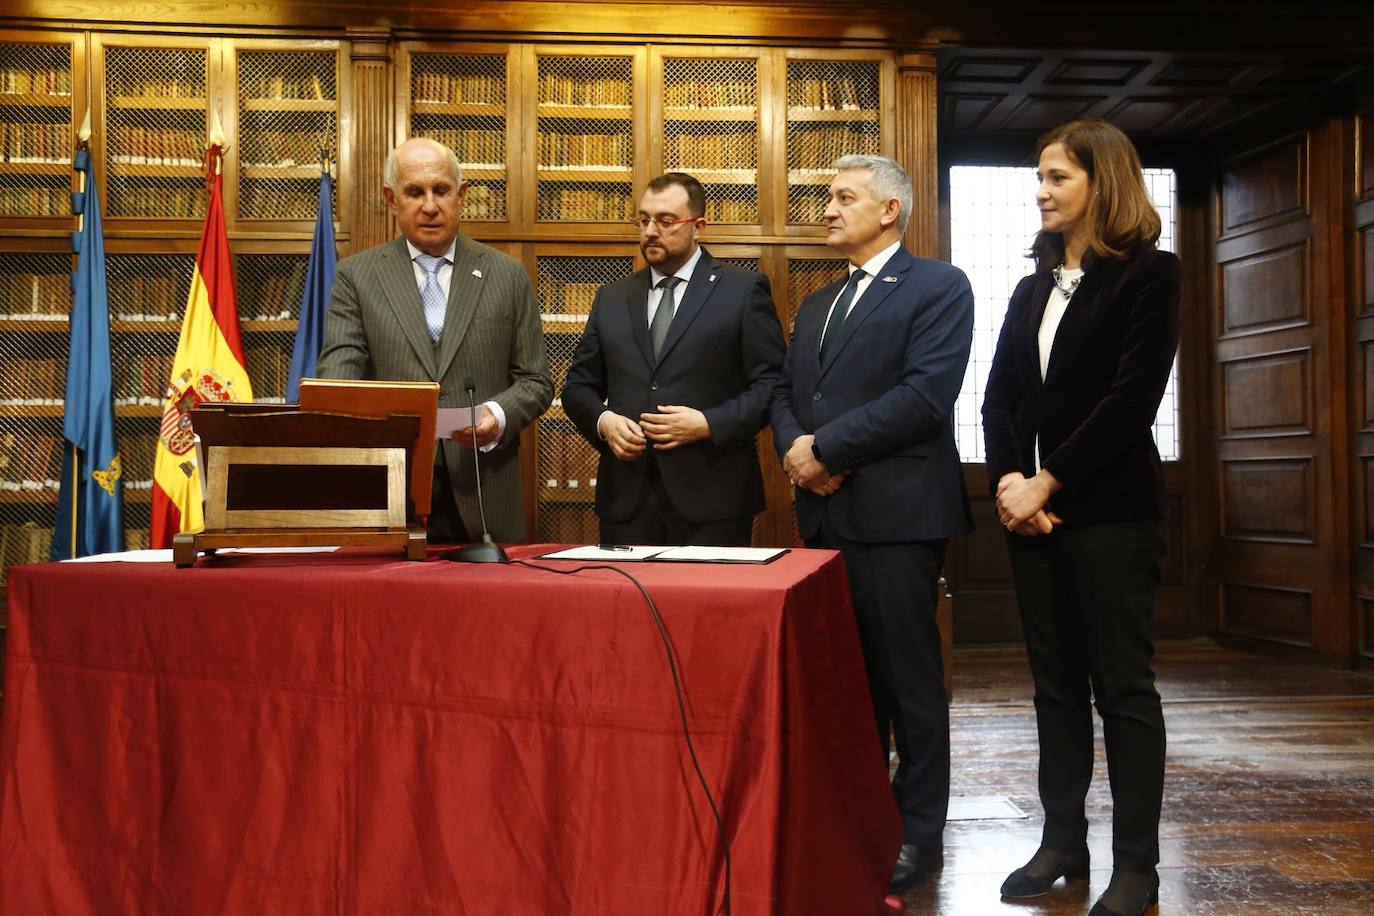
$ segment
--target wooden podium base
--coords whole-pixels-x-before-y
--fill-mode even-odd
[[[173,556],[175,567],[193,567],[199,552],[213,553],[217,548],[252,547],[364,546],[378,548],[403,549],[406,560],[421,561],[426,557],[427,537],[424,528],[416,523],[403,529],[312,528],[233,529],[176,534],[173,543]]]

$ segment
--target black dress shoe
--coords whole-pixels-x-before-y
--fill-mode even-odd
[[[1029,898],[1044,895],[1061,876],[1067,879],[1086,879],[1089,875],[1090,860],[1088,850],[1084,848],[1070,852],[1059,851],[1041,847],[1025,865],[1015,870],[1005,879],[1000,889],[1001,897],[1014,899]]]
[[[1151,906],[1158,902],[1159,874],[1152,869],[1149,873],[1134,872],[1114,868],[1108,888],[1090,910],[1089,916],[1143,916]]]
[[[918,846],[914,844],[902,844],[889,887],[889,894],[899,894],[908,889],[920,880],[940,870],[943,864],[943,844],[936,844],[932,846]]]

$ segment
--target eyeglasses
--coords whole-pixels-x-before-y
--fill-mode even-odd
[[[661,231],[668,231],[678,224],[694,221],[700,217],[690,216],[682,218],[637,216],[630,218],[628,222],[642,232],[652,223],[657,225]]]

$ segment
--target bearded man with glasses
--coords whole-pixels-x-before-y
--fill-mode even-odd
[[[602,543],[737,546],[750,544],[753,516],[766,506],[755,438],[765,424],[772,390],[784,358],[785,344],[766,275],[719,262],[698,241],[706,225],[704,189],[692,176],[674,171],[650,181],[634,219],[646,268],[599,290],[561,392],[563,408],[584,436],[600,453],[595,502]]]

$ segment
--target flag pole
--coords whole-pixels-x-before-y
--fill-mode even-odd
[[[77,556],[78,525],[80,501],[79,481],[80,477],[80,458],[77,446],[69,442],[71,453],[71,469],[72,475],[70,508],[71,506],[70,533],[70,557]],[[91,115],[89,103],[82,123],[79,129],[76,147],[78,154],[84,149],[88,154],[87,165],[89,169],[89,140],[91,133]],[[78,193],[84,196],[87,188],[87,172],[83,169],[78,169]],[[77,233],[84,231],[85,209],[84,204],[77,216]],[[71,318],[69,316],[69,336]],[[64,403],[64,411],[68,408]]]

